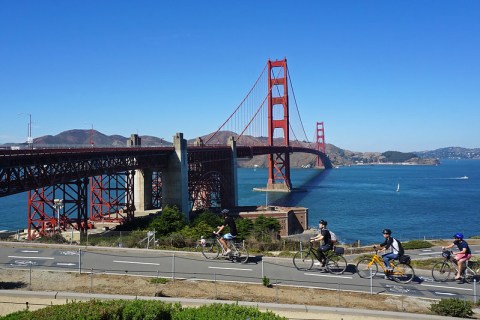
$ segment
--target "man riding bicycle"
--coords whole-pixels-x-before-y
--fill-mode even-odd
[[[472,257],[471,252],[471,251],[467,242],[463,240],[464,237],[462,233],[456,233],[454,236],[455,241],[454,239],[453,243],[445,247],[442,247],[442,250],[448,249],[454,247],[452,246],[456,245],[459,251],[459,252],[456,253],[455,259],[457,263],[458,267],[458,272],[455,278],[455,280],[461,280],[462,273],[467,260],[468,260]]]
[[[324,253],[328,251],[333,249],[333,244],[329,230],[326,229],[327,223],[328,222],[323,219],[319,221],[320,232],[317,236],[310,238],[310,242],[323,241],[323,245],[320,245],[318,249],[318,254],[320,262],[323,268],[325,265],[326,257]],[[320,263],[314,263],[318,265]]]
[[[217,227],[217,232],[213,232],[217,235],[219,235],[222,230],[227,226],[229,227],[229,233],[223,234],[225,235],[221,238],[219,240],[223,248],[224,255],[228,255],[232,252],[231,251],[228,247],[227,242],[227,240],[231,240],[237,237],[237,231],[236,224],[232,216],[229,215],[229,210],[225,209],[221,211],[222,216],[223,214],[224,221],[222,225]]]
[[[383,254],[382,257],[384,261],[385,266],[389,272],[393,270],[390,266],[390,260],[393,260],[398,258],[400,254],[400,245],[398,241],[394,238],[391,235],[392,231],[389,229],[385,229],[382,231],[385,241],[379,245],[386,251],[390,248],[390,252]]]

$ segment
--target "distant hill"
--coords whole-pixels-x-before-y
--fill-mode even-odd
[[[449,147],[445,148],[442,148],[431,151],[414,152],[418,155],[423,158],[451,159],[480,159],[480,148],[471,149],[459,147]]]
[[[34,145],[37,146],[81,147],[87,146],[87,147],[91,146],[90,141],[92,140],[95,147],[126,147],[129,138],[118,135],[112,135],[108,136],[100,132],[95,130],[74,129],[72,130],[64,131],[54,136],[50,135],[39,137],[34,139]],[[172,145],[172,143],[164,141],[165,140],[156,137],[148,136],[141,136],[142,146],[162,146]]]
[[[435,164],[439,161],[435,159],[456,158],[480,159],[480,149],[450,148],[438,149],[434,151],[428,151],[409,153],[405,153],[394,151],[388,151],[383,153],[371,152],[355,152],[343,149],[331,144],[326,144],[326,152],[334,166],[362,164],[395,163],[428,164]],[[128,137],[117,135],[106,135],[95,130],[81,129],[74,129],[62,132],[54,136],[50,135],[39,137],[34,139],[34,145],[37,147],[45,147],[49,146],[60,147],[90,147],[91,138],[95,147],[123,147],[127,145]],[[290,160],[292,167],[314,167],[316,162],[316,156],[309,154],[301,154],[295,153],[291,155]],[[251,159],[243,159],[239,160],[239,165],[243,167],[267,167],[267,156],[258,156]],[[172,142],[166,141],[160,138],[149,136],[140,136],[141,140],[142,146],[171,146]],[[267,137],[259,137],[245,136],[237,143],[240,145],[265,145],[267,142]],[[230,131],[221,131],[215,135],[215,139],[208,143],[225,145],[230,136],[234,136],[237,140],[238,135]],[[308,147],[314,144],[305,142],[291,142],[297,146]],[[199,137],[205,143],[212,133]],[[188,140],[188,144],[193,144],[198,138]],[[277,139],[279,146],[283,139]],[[14,144],[7,144],[3,146],[10,146]]]

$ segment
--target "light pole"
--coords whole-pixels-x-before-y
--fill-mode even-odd
[[[54,199],[54,207],[56,211],[57,215],[58,226],[58,230],[59,234],[61,232],[60,225],[60,210],[64,207],[63,200],[64,199]]]
[[[19,113],[19,115],[23,115],[21,114],[28,115],[29,117],[29,121],[27,131],[27,142],[29,149],[33,149],[33,145],[32,130],[32,115],[29,113]]]

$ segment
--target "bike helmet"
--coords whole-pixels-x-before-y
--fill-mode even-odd
[[[223,209],[221,212],[222,215],[228,215],[229,211],[228,209]]]
[[[391,233],[392,233],[390,229],[383,229],[382,233],[385,234],[391,235]]]
[[[322,220],[319,221],[319,224],[321,224],[325,226],[327,226],[327,221],[326,221],[322,219]]]
[[[464,237],[462,233],[456,233],[454,236],[454,238],[458,239],[463,240]]]

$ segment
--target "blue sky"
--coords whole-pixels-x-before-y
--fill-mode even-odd
[[[0,103],[2,118],[0,143],[26,141],[28,114],[32,115],[34,137],[57,134],[65,130],[94,128],[102,133],[129,136],[132,132],[170,139],[178,131],[189,139],[215,131],[245,96],[269,59],[287,59],[297,102],[306,130],[314,132],[316,121],[324,121],[326,142],[352,151],[419,151],[451,146],[480,147],[480,1],[159,1],[0,1]]]

